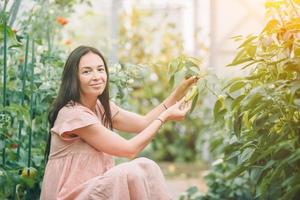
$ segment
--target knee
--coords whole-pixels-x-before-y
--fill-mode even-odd
[[[143,157],[141,157],[134,160],[140,165],[144,167],[156,168],[160,168],[157,163],[150,159]]]
[[[129,168],[126,172],[127,178],[130,184],[131,183],[140,183],[140,181],[142,181],[145,177],[143,171],[138,168]]]

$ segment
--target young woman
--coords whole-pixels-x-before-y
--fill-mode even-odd
[[[91,199],[96,200],[104,199],[121,200],[133,199],[138,200],[164,200],[171,199],[162,173],[158,165],[152,160],[145,158],[135,158],[145,147],[157,133],[162,124],[168,121],[178,121],[183,120],[192,103],[183,101],[184,97],[191,85],[197,81],[197,77],[192,77],[182,82],[163,103],[159,105],[144,116],[127,111],[118,106],[109,100],[109,75],[106,63],[99,51],[92,47],[80,46],[70,54],[65,64],[59,93],[49,113],[49,120],[51,128],[45,155],[47,163],[42,186],[41,200],[87,200]],[[137,133],[133,138],[126,140],[113,131],[113,128],[122,131]],[[133,159],[129,162],[114,166],[113,156],[125,157]]]

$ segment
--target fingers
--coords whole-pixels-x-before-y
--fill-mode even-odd
[[[191,81],[193,82],[191,83],[197,83],[197,82],[200,78],[200,76],[193,76]]]
[[[179,108],[183,115],[187,115],[186,114],[190,109],[192,105],[192,102],[190,101],[186,102],[188,101],[184,101],[181,105],[180,108]]]
[[[183,109],[184,105],[186,104],[185,97],[181,98],[177,103],[179,104],[179,107],[178,107],[180,110]]]
[[[192,102],[190,101],[185,103],[185,107],[184,107],[183,111],[186,113],[190,110],[192,106]]]
[[[190,77],[186,78],[188,79],[183,80],[183,85],[189,86],[197,82],[199,78],[196,76],[192,76]]]
[[[178,103],[180,107],[185,101],[185,97],[182,97],[178,102],[177,100],[177,105]]]
[[[189,102],[187,107],[187,111],[189,111],[190,110],[192,106],[192,102]]]
[[[190,110],[192,105],[192,101],[185,101],[185,98],[184,97],[178,101],[175,105],[175,109],[179,109],[175,112],[177,112],[177,120],[174,121],[180,121],[184,119],[186,114]]]

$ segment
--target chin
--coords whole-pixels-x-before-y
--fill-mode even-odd
[[[97,93],[97,97],[98,96],[102,95],[104,91],[101,91]]]
[[[93,91],[95,92],[90,92],[89,95],[91,97],[97,97],[101,95],[103,93],[101,92],[97,92]]]

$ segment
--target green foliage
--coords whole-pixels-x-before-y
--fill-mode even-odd
[[[122,48],[118,50],[120,61],[125,66],[129,63],[137,63],[142,72],[139,77],[133,78],[133,89],[130,94],[128,105],[132,110],[141,113],[146,113],[163,101],[171,91],[174,85],[176,85],[187,75],[197,74],[202,64],[200,59],[193,58],[183,55],[183,39],[174,22],[168,20],[168,13],[161,16],[152,9],[139,8],[134,3],[131,11],[125,11],[120,14],[120,38],[119,43]],[[190,115],[186,120],[180,123],[169,123],[163,126],[158,135],[152,141],[150,150],[143,152],[149,156],[157,160],[178,161],[194,161],[197,157],[197,153],[198,149],[196,140],[199,140],[199,134],[203,128],[203,123],[196,116],[200,111],[194,110],[195,115]],[[205,82],[200,82],[198,91],[202,93],[198,96],[198,100],[194,101],[194,107],[201,104],[205,96]],[[163,20],[158,29],[156,25],[150,26],[146,22],[151,21],[158,17]],[[188,69],[188,73],[178,70],[181,68]],[[178,146],[182,147],[179,150]]]
[[[300,145],[299,141],[300,125],[299,117],[300,105],[300,75],[299,35],[300,31],[299,18],[293,2],[281,1],[267,1],[266,6],[268,14],[273,14],[263,31],[259,35],[246,37],[238,49],[237,55],[228,66],[242,65],[242,69],[251,68],[249,75],[230,80],[223,89],[227,95],[218,99],[214,108],[215,119],[228,127],[228,137],[224,151],[225,164],[233,166],[225,176],[224,181],[220,182],[214,181],[218,188],[226,188],[223,184],[230,183],[239,178],[247,182],[248,188],[243,189],[235,199],[243,199],[242,192],[249,192],[251,199],[296,199],[300,194],[299,184],[300,162],[299,149]],[[221,199],[229,199],[221,191],[213,190],[214,185],[208,182],[210,189],[216,195],[220,194]],[[239,188],[230,188],[228,192],[238,192]],[[208,177],[217,175],[215,170]],[[208,192],[207,199],[214,199]],[[275,16],[285,16],[280,18]]]
[[[0,30],[1,52],[0,62],[1,66],[6,66],[0,68],[1,80],[0,86],[1,94],[0,119],[0,149],[1,153],[0,174],[0,199],[39,199],[40,186],[44,172],[44,153],[49,129],[47,119],[48,110],[50,105],[57,94],[62,69],[65,59],[64,47],[59,45],[60,35],[55,33],[62,29],[65,24],[61,21],[57,20],[57,16],[61,16],[65,16],[70,12],[77,1],[72,2],[68,1],[67,5],[63,5],[63,1],[49,3],[49,1],[35,1],[29,9],[22,12],[22,17],[18,17],[16,21],[12,18],[17,14],[19,4],[15,1],[11,8],[5,7],[0,13]],[[26,176],[26,172],[25,167],[29,167],[34,171],[36,171],[34,176]],[[116,83],[122,83],[116,79]],[[67,20],[61,17],[60,20]],[[15,24],[14,27],[9,24]]]
[[[178,84],[177,79],[170,82],[169,71],[176,67],[172,60],[177,57],[183,62],[187,61],[186,66],[190,66],[191,70],[195,70],[195,66],[200,65],[200,61],[193,58],[186,58],[183,54],[183,42],[181,34],[177,30],[176,26],[172,21],[168,21],[165,14],[166,19],[158,26],[151,26],[145,21],[152,20],[158,15],[152,10],[143,8],[143,10],[133,5],[133,9],[128,12],[125,11],[120,14],[120,29],[119,43],[123,48],[119,48],[119,57],[122,66],[134,66],[139,71],[138,76],[133,76],[132,83],[133,89],[128,97],[129,101],[127,107],[139,113],[146,113],[163,101],[171,91],[173,84]],[[194,161],[197,157],[197,150],[196,143],[201,125],[201,121],[193,116],[192,116],[179,125],[174,123],[167,123],[160,131],[161,133],[156,136],[151,144],[151,148],[148,152],[144,150],[144,153],[157,160],[178,161]],[[154,35],[161,38],[160,43],[156,43],[153,37]],[[137,63],[137,65],[130,65],[127,63]]]
[[[208,187],[208,191],[205,194],[200,192],[197,187],[192,187],[188,189],[188,190],[181,194],[180,200],[218,200],[222,199],[231,200],[249,200],[253,199],[251,195],[250,180],[250,175],[248,174],[241,176],[228,180],[227,177],[229,174],[236,166],[230,163],[224,163],[221,159],[216,161],[213,165],[212,171],[205,177],[206,182]]]
[[[199,93],[203,93],[203,88],[208,86],[206,84],[207,80],[208,79],[204,78],[207,74],[206,70],[200,68],[202,63],[199,59],[192,57],[181,56],[177,58],[170,61],[168,65],[168,69],[169,83],[169,87],[174,88],[175,81],[177,84],[184,79],[189,77],[194,76],[198,77],[200,79],[197,84],[194,88],[194,94],[191,99],[192,101],[192,107],[190,113],[193,111],[198,101],[199,95]],[[193,89],[191,89],[192,93]],[[188,93],[187,96],[189,96]]]

